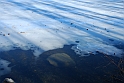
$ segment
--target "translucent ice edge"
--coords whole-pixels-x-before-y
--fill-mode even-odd
[[[81,46],[81,44],[79,44],[72,46],[72,48],[70,49],[74,50],[75,53],[81,56],[89,56],[90,54],[94,54],[94,56],[97,52],[102,53],[108,55],[110,55],[120,57],[124,56],[123,53],[124,53],[123,50],[119,49],[116,48],[116,47],[108,45],[100,44],[99,43],[100,46],[94,44],[89,46],[83,45],[85,46]]]
[[[0,76],[7,74],[11,72],[11,67],[9,67],[7,66],[11,63],[5,60],[1,59],[0,60]]]

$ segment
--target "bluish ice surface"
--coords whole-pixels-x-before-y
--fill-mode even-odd
[[[32,50],[33,54],[38,58],[40,54],[44,53],[43,52],[59,48],[61,48],[65,45],[68,45],[75,44],[72,48],[76,53],[82,56],[86,56],[90,53],[96,54],[96,51],[109,55],[118,56],[116,57],[121,57],[124,52],[123,50],[116,47],[114,46],[117,45],[123,45],[124,43],[124,0],[0,0],[0,52],[14,50],[18,48],[20,48],[23,50]],[[6,64],[1,67],[3,67],[8,70],[4,70],[3,73],[0,70],[0,75],[1,75],[5,74],[11,70],[11,68],[7,66],[12,62],[5,61],[7,60],[0,59],[0,64]],[[74,41],[79,41],[79,43],[78,44]]]

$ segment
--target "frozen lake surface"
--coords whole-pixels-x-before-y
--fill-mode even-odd
[[[123,1],[118,1],[118,2],[110,0],[103,1],[97,0],[90,0],[86,1],[82,0],[75,1],[75,0],[62,1],[58,0],[44,0],[40,1],[36,0],[1,0],[0,3],[0,35],[0,51],[6,51],[16,49],[13,47],[19,47],[24,50],[28,50],[30,49],[34,50],[34,55],[38,57],[38,55],[45,51],[63,47],[63,45],[75,44],[75,41],[80,41],[79,45],[78,43],[78,48],[86,52],[86,53],[91,52],[95,53],[95,51],[100,51],[107,54],[112,55],[114,55],[114,51],[116,54],[116,56],[121,56],[122,52],[123,51],[113,46],[115,44],[123,44],[124,38],[124,16],[123,5]]]
[[[1,54],[4,52],[7,52],[19,49],[21,50],[28,51],[30,50],[33,54],[32,58],[33,57],[37,60],[39,59],[40,55],[47,51],[63,48],[65,44],[66,45],[72,45],[71,49],[76,53],[75,56],[77,57],[82,56],[98,55],[96,54],[100,53],[121,58],[124,54],[124,5],[124,0],[103,0],[105,1],[97,0],[0,0],[0,50]],[[2,76],[6,74],[11,71],[12,68],[14,68],[14,65],[10,67],[9,65],[13,63],[9,60],[4,57],[2,59],[2,55],[0,55],[0,64],[2,64],[0,67],[1,68],[0,72],[0,76]],[[51,60],[47,62],[49,62],[55,65],[59,63],[57,63],[49,58],[45,60]],[[66,57],[70,57],[68,56],[63,56]]]

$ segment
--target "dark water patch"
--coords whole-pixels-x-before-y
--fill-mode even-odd
[[[4,68],[0,68],[0,70],[4,70]]]
[[[106,55],[103,54],[98,52],[96,55],[90,54],[90,56],[83,57],[79,57],[79,55],[76,55],[74,51],[71,49],[72,45],[65,45],[63,48],[47,51],[41,54],[37,60],[35,60],[35,58],[31,50],[26,51],[18,49],[16,50],[5,52],[1,52],[0,54],[0,58],[8,61],[11,62],[12,69],[11,73],[8,74],[0,77],[1,78],[0,82],[6,77],[10,77],[14,79],[17,83],[123,83],[123,73],[121,73],[119,68],[115,65],[116,63],[117,65],[120,60],[120,58]],[[75,63],[75,65],[69,66],[55,66],[51,64],[50,63],[50,62],[46,59],[52,55],[56,54],[57,53],[63,53],[68,55]],[[111,59],[113,60],[115,64],[112,63]],[[57,61],[59,60],[57,57]],[[124,64],[120,64],[121,66]],[[61,62],[61,59],[60,60]]]

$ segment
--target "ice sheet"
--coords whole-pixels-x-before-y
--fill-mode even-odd
[[[123,34],[124,28],[124,14],[122,0],[117,1],[111,0],[102,1],[100,0],[89,0],[85,1],[81,0],[49,0],[41,0],[43,1],[35,0],[0,0],[0,51],[6,51],[13,50],[17,48],[20,48],[24,50],[29,50],[29,49],[33,50],[33,53],[37,58],[42,52],[54,49],[61,48],[65,45],[76,44],[73,48],[77,54],[83,55],[83,56],[87,54],[85,53],[100,51],[104,53],[109,55],[113,55],[115,51],[116,53],[117,54],[113,56],[118,56],[120,57],[123,52],[124,51],[113,46],[114,45],[124,44],[124,32]],[[78,44],[74,41],[78,41],[77,40],[81,42]],[[79,49],[80,49],[82,53],[80,54]],[[97,5],[100,4],[102,5]]]

